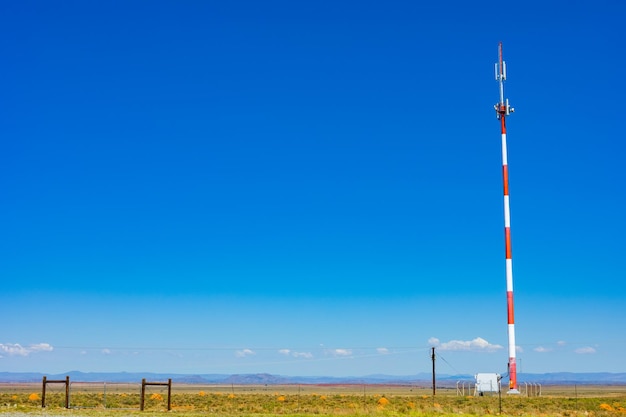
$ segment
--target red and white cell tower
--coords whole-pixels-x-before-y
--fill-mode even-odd
[[[509,393],[514,394],[518,393],[516,361],[516,352],[514,318],[513,283],[512,256],[510,226],[510,217],[509,194],[508,173],[506,127],[506,117],[515,110],[509,104],[509,100],[504,98],[504,82],[506,79],[506,64],[503,59],[502,48],[502,44],[500,41],[499,46],[499,59],[495,66],[495,76],[499,84],[500,101],[495,106],[496,114],[501,126],[502,156],[503,166],[502,171],[503,179],[504,201],[504,223],[505,241],[506,275],[507,309],[508,327],[508,345],[509,361],[508,365],[509,379]]]

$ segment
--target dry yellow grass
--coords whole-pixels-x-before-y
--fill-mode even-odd
[[[500,413],[511,416],[564,417],[626,417],[626,387],[543,387],[541,397],[511,396],[504,394],[501,399],[497,395],[481,397],[458,395],[455,389],[439,389],[435,398],[429,389],[404,386],[271,386],[220,386],[174,385],[171,398],[172,414],[188,417],[210,414],[219,417],[262,416],[393,416],[405,415],[414,417],[445,416],[481,416]],[[70,400],[73,415],[106,417],[111,416],[124,417],[135,414],[143,415],[166,412],[167,402],[167,390],[155,388],[146,393],[145,414],[138,412],[140,402],[139,385],[126,384],[122,387],[108,384],[104,392],[102,384],[73,384]],[[19,411],[31,414],[41,414],[40,396],[36,390],[38,385],[20,386],[0,385],[0,413]],[[49,390],[46,394],[47,410],[64,410],[64,390]]]

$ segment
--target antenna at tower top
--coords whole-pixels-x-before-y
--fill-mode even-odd
[[[499,60],[497,64],[496,62],[496,80],[506,80],[506,64],[503,60],[502,46],[502,42],[500,42],[499,45]]]
[[[510,107],[508,100],[504,98],[504,82],[506,79],[506,62],[503,60],[502,43],[500,41],[498,49],[499,53],[499,59],[495,66],[495,78],[499,83],[500,99],[499,103],[494,106],[498,119],[500,119],[504,116],[510,115],[510,113],[514,112],[514,108]]]

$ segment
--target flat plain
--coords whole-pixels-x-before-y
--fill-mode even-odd
[[[65,385],[48,385],[45,398],[46,407],[42,409],[42,384],[0,384],[0,415],[38,415],[107,416],[152,415],[166,413],[190,417],[204,415],[226,416],[395,416],[399,415],[428,416],[482,416],[486,415],[591,417],[626,416],[626,385],[587,386],[548,385],[534,388],[522,387],[521,395],[495,394],[476,396],[468,390],[462,391],[456,387],[438,387],[434,395],[431,387],[402,385],[173,385],[170,399],[166,386],[148,386],[145,392],[144,412],[140,411],[141,384],[104,383],[72,383],[70,389],[70,408],[65,408]]]

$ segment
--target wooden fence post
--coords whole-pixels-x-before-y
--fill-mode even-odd
[[[144,377],[142,380],[141,394],[140,403],[140,411],[144,411],[145,396],[145,392],[146,380]]]
[[[69,400],[70,392],[70,377],[68,376],[66,376],[65,387],[65,396],[66,394],[65,408],[68,409],[70,408]]]
[[[171,411],[171,396],[172,378],[168,379],[168,403],[167,407],[168,411]]]
[[[45,399],[46,393],[47,377],[45,376],[43,376],[42,385],[42,408],[45,408]]]

